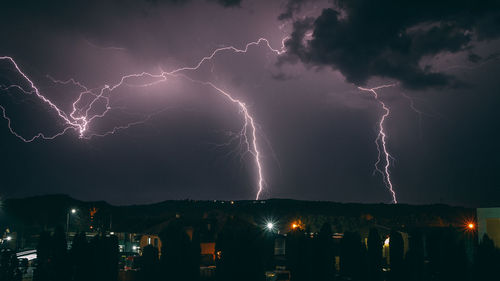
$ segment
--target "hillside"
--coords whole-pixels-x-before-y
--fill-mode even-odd
[[[176,217],[193,224],[202,219],[212,219],[219,227],[227,216],[237,216],[256,224],[264,224],[265,221],[272,220],[276,222],[282,231],[286,231],[290,222],[300,220],[310,231],[317,231],[325,221],[330,222],[339,233],[348,230],[362,230],[374,225],[389,229],[390,228],[441,227],[451,225],[459,228],[468,219],[475,218],[475,209],[440,205],[372,204],[345,203],[306,201],[283,199],[274,199],[259,201],[196,201],[189,200],[169,201],[144,205],[114,206],[102,201],[94,202],[88,202],[77,200],[65,195],[48,195],[18,199],[9,199],[3,202],[0,214],[0,226],[17,229],[21,228],[26,231],[35,233],[44,229],[51,229],[59,225],[65,226],[68,210],[74,207],[78,210],[76,214],[71,216],[71,224],[79,230],[89,229],[90,221],[90,214],[89,210],[95,208],[97,212],[93,220],[93,225],[101,229],[125,232],[159,232],[163,226]]]

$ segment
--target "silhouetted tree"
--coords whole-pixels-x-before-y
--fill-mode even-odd
[[[420,231],[416,230],[411,235],[409,239],[409,250],[406,255],[405,261],[405,265],[407,276],[409,281],[419,281],[423,280],[424,276],[423,277],[424,269],[424,247],[422,235]]]
[[[303,230],[295,229],[288,233],[286,240],[286,251],[285,253],[288,267],[291,273],[291,281],[303,281],[308,280],[307,272],[308,260],[308,254],[307,249],[308,243],[307,239]]]
[[[390,233],[389,253],[390,259],[390,280],[398,281],[403,280],[404,267],[403,263],[404,259],[404,242],[402,236],[398,231],[392,230]]]
[[[450,228],[444,229],[434,230],[429,237],[428,242],[428,249],[430,265],[430,273],[432,277],[443,281],[450,280],[456,281],[457,280],[467,280],[467,271],[468,265],[464,242],[461,237],[462,233],[459,234],[457,231]]]
[[[66,281],[70,279],[69,264],[67,246],[66,235],[62,227],[57,227],[52,237],[51,250],[51,281]]]
[[[180,221],[174,221],[163,231],[159,234],[162,241],[162,254],[160,262],[162,271],[164,272],[164,278],[161,280],[183,280],[190,281],[199,279],[199,257],[200,253],[199,242],[197,246],[191,241]]]
[[[89,274],[90,259],[89,246],[86,237],[86,235],[83,231],[82,233],[75,235],[70,253],[70,258],[72,265],[72,275],[74,281],[85,281],[89,280]]]
[[[315,237],[313,245],[314,252],[312,254],[311,262],[312,266],[311,277],[310,279],[321,281],[330,281],[334,279],[335,267],[335,258],[334,254],[332,232],[330,223],[324,223],[317,237]]]
[[[144,247],[142,251],[142,255],[139,260],[140,274],[140,279],[143,281],[157,280],[159,277],[159,256],[158,249],[149,244],[148,246]]]
[[[358,233],[350,232],[345,232],[343,237],[340,243],[340,271],[342,276],[356,280],[365,280],[367,271],[365,267],[365,247],[363,243],[361,243],[361,238]]]
[[[475,262],[475,275],[477,278],[477,280],[485,281],[489,281],[498,280],[498,276],[500,276],[500,266],[499,268],[500,260],[500,253],[499,249],[495,248],[494,242],[491,240],[487,234],[484,234],[480,243],[478,247]]]
[[[225,281],[232,281],[236,280],[247,281],[261,281],[264,277],[264,265],[262,259],[262,230],[247,222],[236,218],[229,218],[226,222],[216,241],[216,250],[218,254],[216,274],[218,280]]]
[[[275,242],[277,238],[277,234],[274,232],[265,230],[265,231],[262,236],[261,243],[262,241],[262,247],[261,245],[262,251],[261,255],[262,263],[263,265],[265,270],[271,270],[275,269],[276,264],[275,263],[274,256],[275,246]]]
[[[103,242],[102,253],[104,257],[104,280],[109,281],[116,281],[118,277],[118,271],[119,255],[118,257],[119,251],[118,240],[116,236],[112,235],[113,236],[105,237],[103,238]]]
[[[189,265],[190,267],[189,272],[192,272],[192,280],[198,280],[200,277],[201,252],[201,248],[200,243],[201,243],[199,230],[195,229],[193,232],[190,248]]]
[[[55,232],[51,237],[49,233],[45,232],[40,235],[39,242],[37,248],[37,258],[38,264],[34,276],[34,281],[65,281],[70,279],[69,263],[68,259],[67,246],[64,230],[60,227],[57,227]]]
[[[440,263],[442,259],[442,251],[440,243],[441,243],[441,233],[436,230],[432,230],[428,235],[426,240],[427,252],[428,257],[429,261],[428,271],[429,278],[437,278],[441,268],[441,264]]]
[[[51,249],[51,238],[50,233],[46,232],[41,233],[38,241],[37,250],[37,266],[34,272],[34,281],[50,281],[50,273]]]
[[[371,228],[369,234],[367,244],[368,271],[368,275],[371,280],[377,281],[382,279],[381,270],[382,270],[381,266],[382,260],[382,241],[380,237],[377,229]]]
[[[101,281],[113,281],[117,280],[118,270],[118,242],[116,236],[106,237],[103,235],[97,235],[93,237],[89,245],[90,261],[89,274],[92,280]]]

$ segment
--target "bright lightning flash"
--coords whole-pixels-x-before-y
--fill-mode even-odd
[[[386,132],[384,127],[386,119],[390,116],[390,109],[379,97],[377,90],[390,87],[393,87],[397,84],[387,84],[389,85],[384,85],[373,88],[368,88],[358,87],[359,90],[369,92],[381,106],[384,112],[379,121],[378,126],[379,127],[377,137],[375,141],[376,146],[378,151],[378,155],[377,160],[375,164],[375,170],[381,174],[384,180],[384,184],[390,192],[392,196],[392,203],[398,203],[394,189],[391,177],[390,170],[390,164],[391,156],[388,150],[386,138],[387,138]],[[384,164],[381,169],[380,165],[382,161],[382,157]]]
[[[210,87],[230,102],[238,107],[244,118],[244,124],[241,132],[241,136],[249,153],[253,156],[257,170],[257,189],[256,200],[260,199],[264,186],[263,167],[261,161],[261,154],[257,136],[257,129],[255,120],[245,103],[241,100],[234,97],[228,92],[208,81],[195,80],[186,75],[182,72],[198,70],[204,62],[212,60],[219,52],[228,51],[235,53],[248,53],[249,47],[263,44],[278,56],[286,51],[284,43],[287,38],[283,38],[281,49],[274,49],[266,38],[261,38],[256,41],[248,43],[242,50],[232,46],[223,47],[215,50],[208,56],[202,58],[196,65],[189,67],[182,67],[169,72],[153,73],[144,72],[126,75],[120,78],[118,83],[111,85],[106,84],[98,89],[90,89],[81,83],[72,78],[66,81],[57,80],[51,77],[47,76],[53,83],[66,85],[71,84],[81,90],[77,98],[72,104],[72,111],[68,114],[48,98],[42,94],[35,84],[21,69],[14,59],[9,56],[0,56],[0,60],[9,62],[28,85],[30,90],[26,90],[22,85],[0,86],[0,91],[7,91],[14,88],[19,90],[25,94],[33,94],[52,109],[64,123],[64,127],[57,133],[52,135],[46,135],[41,132],[32,137],[25,137],[15,131],[5,108],[1,105],[2,116],[7,122],[8,128],[13,135],[27,143],[32,142],[37,139],[51,140],[63,135],[70,130],[76,131],[80,138],[87,139],[94,137],[101,137],[112,134],[121,129],[125,129],[135,125],[143,123],[159,112],[152,113],[142,120],[116,127],[104,133],[89,133],[89,127],[95,119],[102,118],[113,109],[110,100],[111,92],[122,86],[127,86],[126,81],[135,78],[149,78],[155,80],[138,86],[146,87],[164,82],[169,78],[182,78],[188,81]],[[96,107],[100,103],[104,103],[105,107],[99,111]],[[90,96],[90,101],[84,102],[84,99]]]

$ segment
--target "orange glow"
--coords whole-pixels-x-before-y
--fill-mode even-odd
[[[304,229],[304,225],[300,219],[293,221],[291,225],[291,229],[293,230]]]
[[[93,216],[97,213],[98,209],[94,207],[91,209],[90,210],[90,216],[93,217],[95,217]]]
[[[461,225],[463,225],[460,227],[462,231],[467,232],[470,234],[474,234],[477,231],[478,227],[477,223],[476,218],[471,216],[472,217],[463,217],[461,221]]]

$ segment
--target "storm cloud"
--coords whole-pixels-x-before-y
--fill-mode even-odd
[[[332,8],[324,9],[319,17],[313,19],[309,18],[296,20],[292,37],[286,43],[289,50],[287,60],[294,62],[298,59],[307,64],[315,66],[328,66],[341,72],[348,82],[364,86],[371,77],[382,77],[399,80],[404,87],[411,89],[421,89],[429,87],[455,86],[461,84],[455,77],[433,70],[430,65],[422,65],[422,59],[442,53],[455,53],[469,50],[474,43],[498,38],[500,34],[500,1],[472,1],[468,0],[454,1],[440,0],[407,1],[389,0],[376,1],[360,0],[338,0]],[[297,7],[301,1],[289,1],[290,7]],[[471,53],[473,60],[476,55]]]
[[[291,19],[296,13],[300,12],[304,4],[308,2],[308,0],[288,0],[285,5],[284,10],[278,17],[279,20],[284,20]]]

